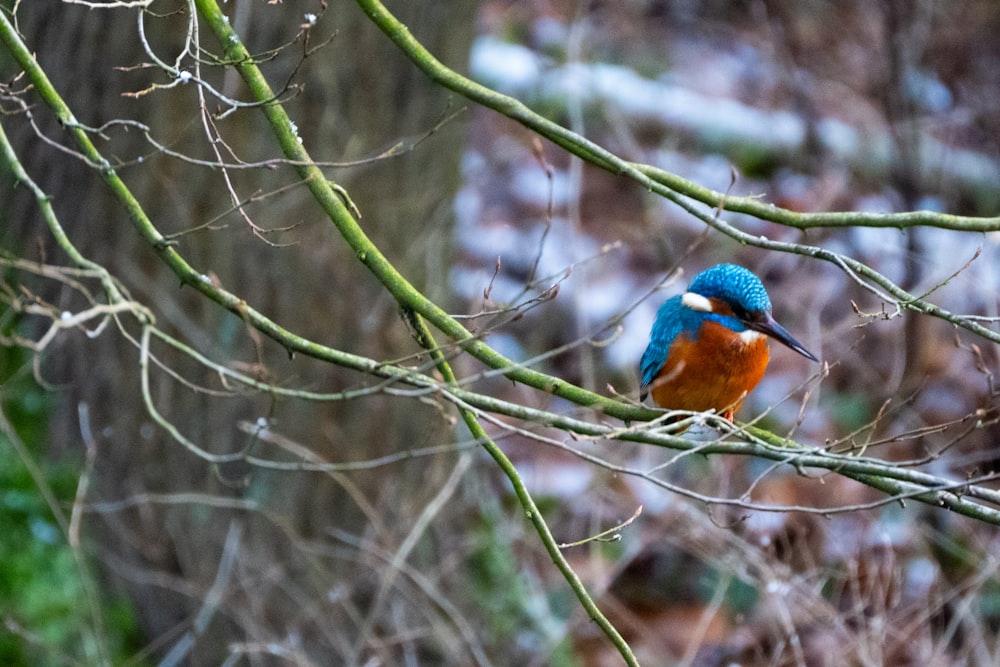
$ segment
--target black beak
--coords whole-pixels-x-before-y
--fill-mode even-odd
[[[812,361],[819,361],[815,356],[794,339],[788,331],[776,321],[770,313],[764,312],[759,320],[745,322],[749,327],[767,335]]]

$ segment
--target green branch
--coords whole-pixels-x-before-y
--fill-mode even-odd
[[[800,229],[849,227],[860,226],[898,228],[929,226],[959,231],[980,232],[1000,230],[1000,217],[981,218],[950,215],[927,211],[886,214],[853,212],[803,213],[780,208],[754,197],[731,196],[704,187],[658,168],[624,160],[593,142],[537,114],[517,99],[499,93],[459,74],[436,59],[385,7],[379,0],[355,0],[364,12],[403,52],[430,79],[470,100],[501,113],[594,165],[612,172],[629,176],[651,190],[674,201],[672,194],[679,194],[712,208],[751,215],[757,218]]]
[[[900,229],[924,226],[966,232],[984,232],[1000,230],[1000,217],[968,217],[930,211],[918,211],[895,213],[853,212],[799,212],[775,206],[757,197],[745,197],[728,195],[709,189],[653,166],[636,164],[637,169],[653,180],[704,204],[735,213],[747,214],[756,218],[799,229],[864,227]]]
[[[973,480],[953,481],[877,459],[836,453],[807,447],[758,428],[732,426],[718,419],[716,424],[738,440],[710,443],[692,441],[652,424],[639,424],[625,428],[586,420],[527,406],[465,389],[457,384],[449,365],[446,371],[439,366],[446,359],[420,319],[412,319],[419,344],[432,351],[432,362],[442,373],[444,384],[421,369],[408,369],[345,353],[330,357],[329,361],[385,379],[385,385],[333,394],[320,394],[274,386],[212,362],[197,351],[161,333],[154,328],[149,330],[170,345],[223,376],[257,390],[312,401],[347,400],[401,383],[440,396],[464,412],[505,415],[536,426],[550,427],[591,440],[625,441],[703,455],[725,455],[752,456],[791,467],[797,471],[807,468],[828,470],[888,493],[888,502],[908,498],[1000,526],[1000,510],[988,505],[1000,506],[1000,492],[975,484]],[[740,500],[739,504],[748,509],[816,511],[807,507],[780,507],[753,504]],[[625,473],[643,476],[657,482],[640,471],[621,470]],[[268,466],[266,461],[254,460],[255,465]]]
[[[264,111],[286,156],[301,164],[297,168],[313,195],[359,258],[379,279],[402,307],[420,345],[429,351],[446,384],[455,387],[458,381],[441,349],[436,343],[423,318],[427,319],[471,354],[493,368],[511,369],[507,376],[582,404],[599,408],[609,400],[583,391],[560,380],[525,368],[519,368],[480,341],[407,281],[364,233],[340,196],[340,190],[325,179],[293,132],[287,131],[292,125],[283,108],[275,103],[264,106]],[[511,461],[487,433],[471,410],[459,407],[459,411],[472,436],[481,444],[508,478],[521,505],[548,553],[589,615],[612,642],[629,665],[639,665],[629,645],[596,605],[580,579],[561,552],[546,522]],[[199,11],[206,19],[255,97],[261,101],[274,98],[269,86],[247,51],[241,45],[214,0],[197,0]],[[612,410],[620,406],[616,402],[611,402]]]
[[[638,667],[638,662],[630,646],[595,603],[581,580],[563,554],[548,525],[514,465],[481,424],[476,413],[467,407],[456,404],[465,424],[473,437],[487,452],[507,477],[521,506],[535,529],[544,547],[590,617],[615,646],[628,665]],[[433,335],[418,314],[407,313],[418,343],[430,353],[447,386],[446,391],[450,391],[457,387],[457,379],[447,360],[434,340]]]
[[[315,199],[360,260],[380,281],[400,305],[419,314],[468,353],[491,368],[502,370],[508,378],[611,416],[628,420],[650,418],[656,413],[647,409],[626,404],[583,389],[556,377],[519,365],[496,352],[408,282],[365,234],[338,192],[342,190],[327,180],[299,140],[293,123],[275,96],[259,68],[226,19],[215,0],[196,0],[197,9],[222,46],[225,60],[237,69],[255,99],[263,104],[262,108],[286,157],[294,162],[297,170]]]

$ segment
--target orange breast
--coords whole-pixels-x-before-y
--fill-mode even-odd
[[[759,383],[767,366],[769,354],[766,338],[762,335],[748,341],[723,325],[710,321],[704,323],[696,342],[682,332],[671,345],[667,360],[652,384],[651,393],[656,404],[667,409],[702,411],[713,409],[720,413],[731,414],[737,411],[750,391]]]

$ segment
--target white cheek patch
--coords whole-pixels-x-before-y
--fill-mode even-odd
[[[682,305],[697,311],[708,312],[713,312],[712,305],[709,299],[701,295],[691,292],[685,292],[682,297]]]
[[[762,338],[766,338],[765,334],[759,332],[754,330],[747,329],[739,334],[740,338],[744,344],[749,344]]]

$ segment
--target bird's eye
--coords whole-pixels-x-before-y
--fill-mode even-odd
[[[738,319],[742,321],[750,321],[753,319],[748,311],[742,306],[738,304],[731,304],[730,306],[733,312],[733,315]]]
[[[741,321],[750,325],[759,324],[767,321],[767,311],[757,310],[751,311],[740,305],[733,305],[732,308],[735,317]]]

